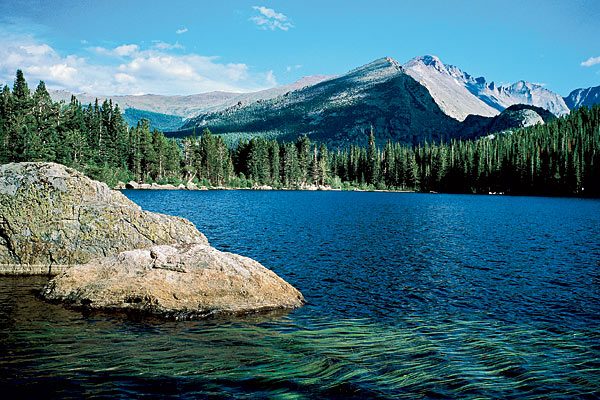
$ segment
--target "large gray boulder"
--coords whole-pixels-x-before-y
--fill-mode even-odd
[[[209,245],[206,237],[196,229],[194,225],[186,219],[145,211],[117,191],[110,190],[106,184],[91,180],[75,170],[55,163],[32,162],[28,163],[13,163],[0,166],[0,274],[57,274],[76,264],[83,264],[94,258],[115,255],[122,251],[158,245],[180,243]]]
[[[224,252],[203,244],[184,245],[183,244],[154,246],[144,249],[126,251],[114,256],[95,259],[83,265],[74,266],[64,273],[54,278],[42,291],[42,296],[49,300],[63,302],[72,307],[93,310],[106,310],[122,312],[134,312],[176,319],[184,319],[204,317],[216,314],[238,314],[284,308],[297,308],[305,302],[302,294],[274,273],[250,258]]]

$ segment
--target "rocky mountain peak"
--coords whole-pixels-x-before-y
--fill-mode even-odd
[[[586,106],[590,107],[596,104],[600,104],[600,85],[595,87],[577,89],[572,91],[568,96],[564,98],[566,105],[571,109],[575,109],[585,105]]]
[[[398,68],[401,69],[401,64],[397,61],[394,59],[390,57],[385,57],[385,59],[390,65]]]
[[[448,73],[446,66],[437,56],[433,55],[426,55],[422,56],[419,56],[412,59],[403,65],[406,67],[413,68],[417,66],[428,67],[432,68],[440,72],[444,73]]]
[[[466,74],[457,67],[449,65],[445,65],[438,57],[431,55],[426,55],[414,58],[403,65],[403,70],[414,79],[426,87],[442,111],[448,115],[462,122],[469,114],[488,116],[494,116],[499,112],[489,105],[483,102],[471,93],[467,86],[467,82],[476,82],[470,75]]]
[[[397,75],[403,73],[403,69],[400,63],[389,57],[383,57],[373,61],[365,65],[352,70],[345,74],[339,77],[352,80],[358,83],[377,82],[385,80]]]
[[[540,87],[542,86],[530,83],[529,83],[523,80],[520,80],[510,86],[513,90],[520,91],[531,89],[534,87]]]
[[[428,89],[442,110],[451,116],[462,121],[469,114],[492,116],[514,104],[527,104],[541,107],[557,115],[563,115],[569,112],[569,109],[561,97],[538,84],[520,80],[513,84],[496,85],[493,81],[489,85],[483,77],[475,78],[455,66],[444,64],[437,56],[428,55],[415,58],[403,65],[404,71]]]

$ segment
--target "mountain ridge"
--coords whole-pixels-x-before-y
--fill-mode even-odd
[[[101,95],[86,93],[77,94],[64,90],[48,90],[54,101],[64,100],[68,102],[73,94],[83,104],[93,103],[96,97],[101,104],[104,100],[112,99],[114,104],[118,104],[122,110],[130,108],[189,118],[203,111],[225,108],[233,104],[226,103],[230,100],[241,101],[247,98],[254,100],[274,97],[285,92],[312,85],[330,78],[330,76],[320,74],[303,77],[293,83],[253,92],[239,93],[220,91],[214,91],[189,95],[162,95],[154,94],[132,95]]]
[[[273,99],[239,108],[233,107],[219,112],[205,113],[187,121],[183,128],[208,128],[214,133],[251,136],[268,134],[284,140],[294,140],[300,135],[307,135],[311,139],[335,145],[345,145],[349,142],[364,141],[364,130],[372,125],[377,133],[377,139],[380,144],[388,140],[410,143],[419,142],[422,138],[433,141],[446,138],[447,127],[451,126],[453,133],[458,122],[443,113],[424,86],[405,73],[398,62],[388,57],[383,57],[346,73],[311,86],[291,92]]]
[[[504,122],[488,126],[505,126],[511,120],[516,126],[547,120],[534,107],[541,107],[557,115],[564,115],[570,111],[567,102],[575,107],[599,96],[592,88],[575,90],[567,97],[563,98],[540,85],[522,80],[511,84],[497,85],[483,77],[475,77],[453,65],[443,63],[441,59],[433,55],[414,57],[403,65],[391,57],[382,57],[337,76],[311,75],[290,84],[250,93],[211,92],[185,96],[167,96],[155,95],[99,97],[100,102],[109,97],[122,108],[125,118],[132,126],[140,116],[151,120],[152,125],[162,130],[171,131],[181,122],[176,136],[184,135],[187,129],[208,127],[215,133],[228,134],[232,137],[251,137],[255,135],[292,139],[303,134],[325,141],[339,143],[358,140],[366,128],[373,125],[379,134],[378,141],[392,139],[410,143],[437,138],[469,135],[474,134],[473,127],[488,128],[487,118],[502,116]],[[532,107],[501,115],[514,104],[526,104]],[[87,103],[97,96],[80,94],[80,101]],[[72,93],[62,91],[54,94],[66,100]]]
[[[576,109],[582,106],[586,106],[591,107],[596,104],[600,104],[600,85],[595,87],[583,88],[576,89],[571,92],[568,96],[564,98],[565,102],[570,109]]]
[[[146,115],[154,128],[171,130],[171,126],[162,126],[158,121],[165,120],[173,120],[177,117],[181,118],[181,125],[185,119],[193,117],[204,111],[217,111],[237,104],[244,105],[255,101],[267,99],[301,88],[315,84],[330,78],[330,76],[322,75],[309,75],[287,85],[281,85],[276,87],[255,92],[239,93],[216,91],[190,95],[159,95],[155,94],[133,95],[97,95],[86,93],[75,94],[65,90],[49,90],[51,98],[55,101],[63,100],[68,103],[73,95],[83,104],[93,104],[97,98],[99,103],[111,99],[114,104],[118,104],[126,120],[132,126],[138,122],[129,119],[125,113],[129,108],[131,115],[139,115],[139,111],[152,113],[158,115],[153,120],[151,114]]]
[[[495,109],[487,105],[465,86],[465,82],[472,82],[493,92],[503,93],[508,92],[527,93],[537,87],[524,81],[508,86],[495,87],[493,83],[487,84],[484,78],[474,78],[457,67],[445,65],[436,56],[423,56],[403,65],[389,57],[383,57],[343,74],[309,87],[290,92],[272,99],[247,105],[238,105],[216,112],[205,112],[185,122],[181,136],[196,128],[208,128],[214,133],[223,135],[232,143],[237,139],[261,136],[290,141],[301,135],[307,135],[311,140],[322,141],[329,145],[345,146],[350,143],[359,144],[365,140],[364,130],[372,126],[379,146],[388,140],[409,144],[459,137],[473,137],[479,134],[493,133],[494,129],[506,130],[546,122],[553,114],[543,108],[528,104],[512,104],[504,109],[496,97]],[[422,71],[434,70],[444,75],[444,85],[425,85],[413,77],[420,67]],[[480,112],[463,113],[462,120],[452,117],[452,106],[467,101]],[[440,99],[445,90],[450,91],[450,96]],[[559,97],[552,93],[550,99]],[[530,104],[536,97],[530,96]]]
[[[568,115],[569,109],[561,96],[546,89],[541,85],[521,80],[511,84],[497,86],[494,82],[488,83],[484,77],[476,78],[453,65],[445,64],[437,57],[433,55],[426,55],[413,58],[403,65],[404,70],[422,84],[426,86],[440,107],[449,115],[462,122],[469,114],[487,116],[496,116],[503,110],[514,104],[526,104],[544,108],[556,115]]]

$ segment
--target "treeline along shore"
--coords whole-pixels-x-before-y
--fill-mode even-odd
[[[387,143],[383,149],[375,147],[374,131],[365,132],[366,146],[349,145],[344,148],[329,149],[325,144],[314,143],[305,135],[292,142],[283,143],[259,137],[240,141],[235,148],[229,148],[220,135],[212,135],[207,128],[200,134],[179,140],[166,139],[163,133],[151,127],[145,118],[132,128],[125,123],[118,106],[108,101],[83,106],[74,96],[68,103],[52,101],[43,81],[32,93],[23,75],[19,69],[12,90],[5,85],[0,96],[0,163],[27,161],[51,161],[75,168],[114,187],[119,181],[178,185],[192,183],[200,186],[247,188],[256,186],[293,189],[321,187],[370,190],[406,190],[458,193],[499,193],[525,195],[600,196],[600,105],[579,108],[568,115],[543,124],[492,135],[482,131],[482,137],[475,140],[454,140],[444,143],[425,143],[415,146]]]

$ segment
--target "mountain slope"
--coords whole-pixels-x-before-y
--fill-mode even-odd
[[[144,95],[117,95],[113,96],[99,95],[84,93],[75,95],[82,104],[93,104],[96,98],[101,103],[105,100],[112,99],[114,104],[118,104],[122,111],[130,108],[186,118],[204,110],[234,98],[240,95],[239,93],[217,92],[210,92],[200,94],[184,96],[168,96],[148,94]],[[66,91],[49,91],[50,94],[54,101],[64,100],[68,103],[73,93]]]
[[[541,107],[557,115],[565,115],[570,111],[562,97],[537,84],[522,81],[509,85],[496,86],[493,82],[488,84],[483,77],[476,78],[464,72],[455,66],[445,64],[437,57],[429,55],[412,59],[403,66],[406,72],[422,84],[427,87],[438,105],[449,115],[462,121],[470,114],[486,116],[493,116],[510,106],[516,104],[526,104]]]
[[[184,121],[182,117],[171,115],[156,113],[150,111],[138,110],[140,109],[127,108],[122,114],[125,121],[130,127],[136,126],[139,121],[143,118],[149,120],[151,127],[163,131],[176,130],[182,125]]]
[[[283,94],[290,91],[313,85],[329,78],[324,75],[316,75],[303,78],[289,85],[284,85],[256,92],[244,93],[234,93],[217,91],[184,96],[180,95],[171,96],[150,94],[140,95],[121,95],[109,96],[84,93],[75,95],[82,104],[94,103],[96,97],[100,103],[107,99],[112,99],[114,104],[118,104],[122,110],[130,108],[186,118],[194,116],[201,112],[219,110],[224,109],[239,102],[247,103],[262,99],[269,99]],[[55,102],[63,100],[69,102],[73,93],[66,91],[48,91]]]
[[[596,104],[600,104],[600,86],[583,89],[578,89],[574,90],[566,97],[564,99],[565,102],[570,109],[575,109],[585,105],[586,106],[591,107]]]
[[[426,89],[403,71],[399,63],[389,58],[382,58],[345,74],[270,100],[256,102],[246,106],[235,106],[222,111],[203,114],[186,122],[185,128],[209,128],[213,133],[230,135],[269,136],[284,140],[294,140],[300,135],[307,135],[313,140],[325,142],[330,145],[346,146],[351,143],[363,143],[366,139],[365,130],[373,126],[377,141],[381,145],[387,140],[409,144],[446,138],[456,131],[458,122],[442,112]]]
[[[470,81],[471,77],[455,67],[443,64],[440,59],[434,56],[424,56],[422,57],[416,57],[403,65],[404,71],[427,88],[436,102],[445,113],[450,116],[462,122],[470,114],[486,116],[496,116],[499,112],[496,108],[489,105],[484,102],[468,90],[466,83]]]
[[[474,85],[468,85],[469,89],[481,99],[488,104],[494,104],[504,109],[516,104],[525,104],[540,107],[551,112],[555,115],[562,116],[569,113],[569,109],[561,96],[544,88],[540,85],[523,81],[520,81],[510,85],[495,86],[493,82],[488,84],[483,80]]]
[[[556,118],[554,114],[540,107],[522,104],[512,105],[504,110],[498,115],[494,117],[487,117],[475,115],[469,115],[461,125],[459,132],[459,136],[465,138],[476,138],[484,135],[546,123]]]
[[[179,117],[180,121],[197,115],[202,112],[222,110],[233,105],[244,105],[256,101],[270,99],[294,90],[303,88],[323,81],[331,77],[323,75],[313,75],[301,79],[293,83],[255,92],[245,93],[234,93],[218,91],[184,96],[169,96],[148,94],[144,95],[123,95],[109,96],[84,93],[75,95],[81,103],[86,105],[92,103],[97,99],[100,104],[105,100],[112,99],[114,104],[118,104],[128,123],[135,124],[138,120],[130,120],[130,116],[139,114],[150,120],[151,126],[161,130],[173,130],[181,126],[182,121],[176,127],[173,122]],[[73,93],[66,91],[51,90],[49,92],[54,101],[62,100],[69,102]]]
[[[331,76],[319,75],[321,74],[304,77],[293,83],[259,91],[239,94],[231,99],[224,100],[223,102],[207,108],[202,111],[219,111],[235,105],[247,105],[256,101],[263,100],[267,100],[295,90],[301,89],[305,87],[314,85],[331,78]]]

